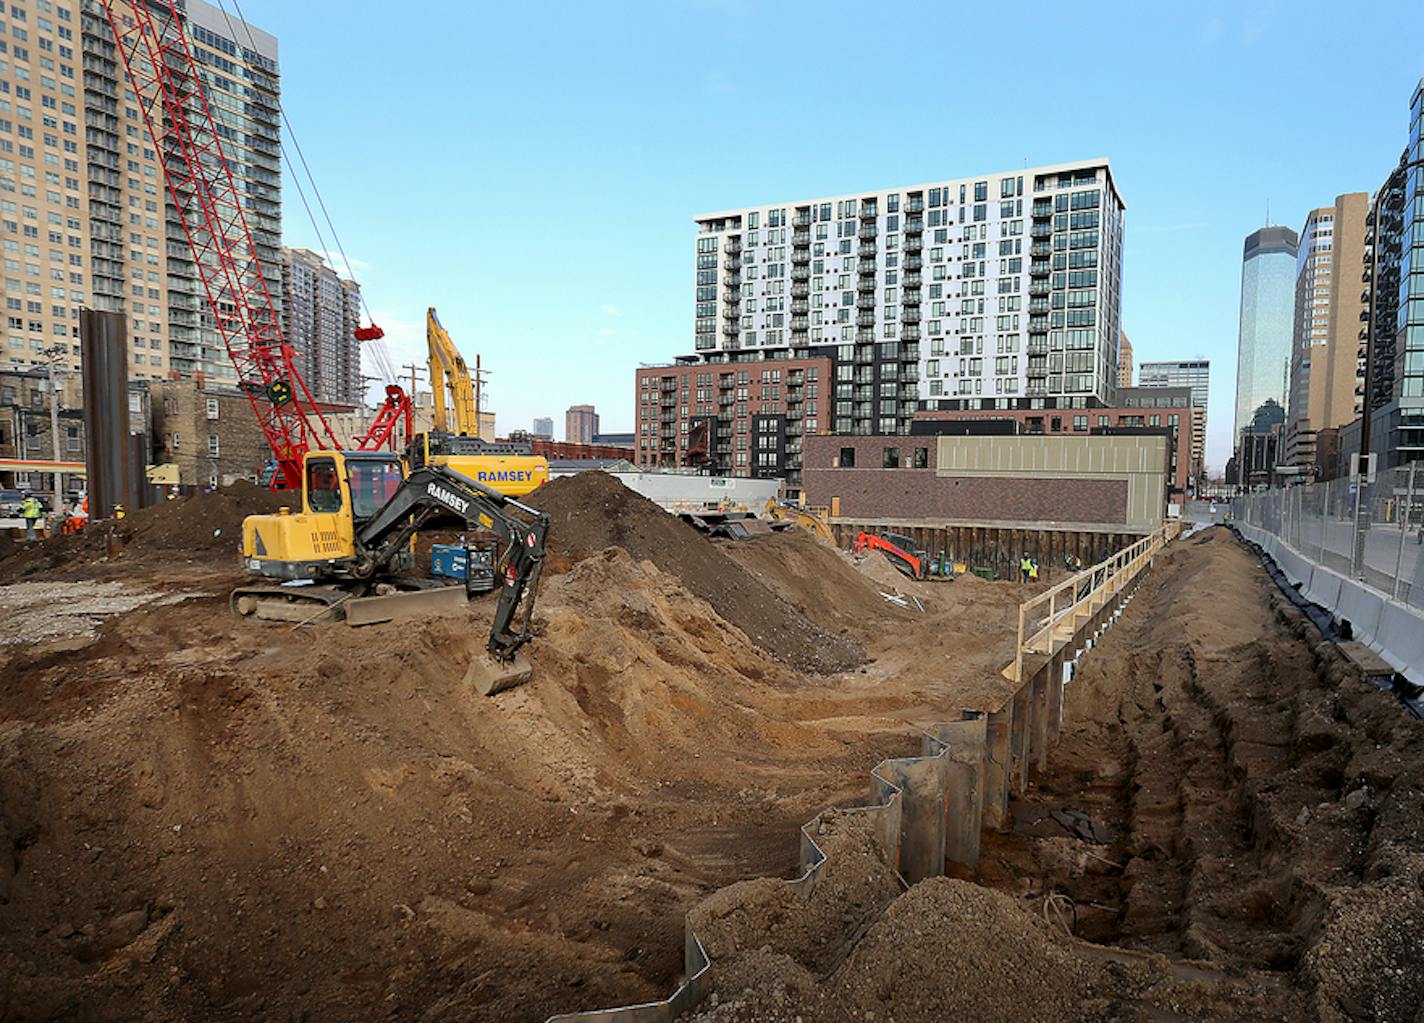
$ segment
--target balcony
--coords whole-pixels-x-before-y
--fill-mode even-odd
[[[808,317],[803,316],[792,316],[790,323],[792,330],[806,330],[809,325]]]
[[[811,235],[809,230],[795,230],[793,234],[792,244],[796,247],[809,247],[811,243]]]
[[[917,272],[913,273],[907,273],[902,276],[901,282],[904,287],[909,288],[919,287],[922,283],[922,277],[920,273]]]
[[[741,269],[741,263],[739,258],[730,258],[723,261],[723,266],[724,270],[735,273]]]
[[[857,287],[857,291],[863,294],[868,293],[873,293],[877,287],[876,282],[873,277],[863,277],[858,280]]]
[[[1360,302],[1368,305],[1371,300],[1371,293],[1369,289],[1365,289],[1360,296]]]
[[[908,214],[915,214],[922,213],[924,209],[924,202],[922,198],[913,198],[906,200],[903,206],[904,212]]]
[[[1037,299],[1032,299],[1028,305],[1028,312],[1031,314],[1047,314],[1049,311],[1049,301],[1045,298],[1039,298]]]
[[[1046,384],[1038,383],[1029,383],[1026,388],[1025,394],[1030,397],[1039,397],[1048,395],[1048,389]]]
[[[871,258],[861,258],[856,267],[864,280],[865,275],[874,275],[877,270],[877,263],[875,259]]]
[[[1048,369],[1046,361],[1036,361],[1031,359],[1028,363],[1026,372],[1029,379],[1037,379],[1046,378],[1048,374]]]
[[[870,205],[862,204],[859,211],[859,216],[861,220],[874,220],[878,215],[878,211],[876,205]]]
[[[793,299],[803,299],[809,297],[809,283],[793,283],[791,293]]]
[[[811,222],[811,215],[809,211],[801,211],[796,213],[792,219],[792,226],[795,228],[809,228]]]
[[[906,234],[919,234],[923,232],[924,228],[924,222],[922,217],[912,217],[907,219],[904,226],[904,230]]]
[[[903,244],[903,248],[906,253],[916,253],[923,250],[923,241],[921,237],[917,236],[906,237]]]
[[[875,324],[875,318],[873,314],[859,314],[856,318],[856,323],[858,327],[864,327],[873,328]]]
[[[729,274],[723,277],[722,282],[723,286],[729,288],[738,288],[741,282],[738,274]]]
[[[875,337],[873,327],[864,327],[856,330],[855,340],[857,344],[870,344],[875,341]],[[873,356],[873,352],[866,352],[866,361],[870,361]],[[860,361],[860,357],[858,352],[856,361]]]
[[[877,249],[874,244],[868,243],[860,246],[857,251],[857,256],[863,259],[868,258],[873,259],[877,254]]]
[[[1370,313],[1369,309],[1362,309],[1359,315],[1359,321],[1368,323],[1370,319]]]
[[[901,322],[908,324],[918,324],[921,320],[921,313],[917,308],[913,309],[906,308],[901,311]]]
[[[1048,238],[1052,233],[1052,227],[1050,223],[1035,221],[1030,230],[1031,237],[1036,238]]]
[[[920,340],[921,334],[919,326],[907,326],[902,328],[900,334],[902,341],[916,341]]]
[[[1050,255],[1052,250],[1051,244],[1046,242],[1032,244],[1029,251],[1031,256],[1036,257],[1045,257]]]
[[[867,293],[858,293],[856,302],[857,308],[862,310],[873,309],[876,303],[874,293],[871,292]]]
[[[794,314],[805,314],[809,312],[809,302],[805,299],[793,299],[791,306],[791,312]]]
[[[921,301],[922,292],[920,288],[915,288],[905,287],[902,296],[902,304],[909,306],[912,305],[918,305]]]
[[[792,252],[792,261],[793,265],[805,265],[810,263],[810,250],[807,248],[794,248]]]
[[[1030,341],[1026,347],[1026,351],[1029,356],[1040,355],[1046,355],[1049,349],[1047,341]]]
[[[1029,292],[1030,296],[1047,296],[1050,290],[1049,283],[1045,280],[1033,281],[1030,285]]]
[[[729,255],[738,254],[742,251],[742,244],[739,238],[730,238],[724,244],[723,249],[724,253]]]
[[[918,344],[903,344],[901,348],[900,358],[902,362],[913,363],[917,363],[920,355],[920,350]]]
[[[728,323],[723,325],[722,330],[723,337],[733,338],[737,337],[739,333],[739,329],[737,325],[733,323]]]
[[[1030,263],[1030,274],[1034,276],[1045,276],[1049,274],[1050,270],[1050,263],[1045,260],[1036,260]]]
[[[878,231],[877,227],[873,224],[868,224],[861,227],[857,233],[860,240],[867,241],[872,241],[877,237]]]
[[[723,297],[724,303],[731,305],[741,305],[742,298],[739,291],[732,291],[727,293]]]
[[[1047,317],[1031,317],[1028,326],[1030,333],[1046,333],[1048,330],[1048,321]]]
[[[912,271],[917,271],[923,269],[923,259],[919,256],[909,256],[903,262],[903,268]]]
[[[1032,211],[1033,218],[1046,218],[1051,217],[1053,211],[1051,202],[1041,201],[1037,201],[1033,204]]]
[[[723,314],[724,318],[730,320],[734,321],[740,318],[740,310],[737,306],[729,305],[724,309]]]
[[[794,265],[791,274],[793,282],[802,282],[809,281],[810,273],[809,267],[805,265]]]
[[[857,365],[869,365],[873,363],[874,359],[874,350],[870,347],[861,347],[856,349],[853,355],[853,363]]]

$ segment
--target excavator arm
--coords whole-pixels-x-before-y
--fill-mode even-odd
[[[444,466],[428,465],[411,471],[396,492],[356,533],[357,563],[353,572],[359,579],[379,576],[396,556],[407,549],[410,541],[427,519],[437,514],[453,514],[464,520],[469,530],[483,529],[492,532],[500,542],[500,553],[495,566],[496,579],[503,582],[487,648],[497,660],[508,663],[529,639],[538,582],[541,573],[548,519],[545,514]],[[523,618],[514,625],[522,602]],[[519,511],[525,518],[516,517],[512,512]]]
[[[434,404],[434,429],[469,436],[479,436],[479,425],[476,413],[473,381],[469,370],[453,341],[438,319],[436,311],[432,306],[427,312],[427,333],[430,379]]]

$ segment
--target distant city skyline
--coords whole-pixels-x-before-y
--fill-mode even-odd
[[[1419,78],[1424,5],[1399,3],[1368,18],[1343,18],[1334,4],[1314,3],[1150,9],[1118,4],[1099,20],[1048,7],[1035,14],[1035,30],[1057,40],[1028,73],[1003,80],[994,102],[959,109],[953,131],[905,146],[903,122],[884,114],[912,95],[944,89],[943,68],[903,60],[902,39],[872,34],[858,44],[858,59],[897,67],[896,75],[829,95],[805,88],[804,72],[736,43],[751,34],[792,39],[828,15],[823,5],[731,3],[568,9],[550,23],[532,53],[501,47],[473,64],[466,49],[472,33],[518,36],[527,29],[525,11],[434,1],[421,19],[393,19],[371,0],[352,0],[342,11],[350,47],[330,47],[330,13],[321,6],[244,0],[245,15],[282,39],[283,98],[367,299],[399,363],[424,357],[423,309],[436,302],[494,374],[486,405],[510,425],[583,401],[598,404],[610,430],[633,430],[635,409],[629,385],[635,366],[693,349],[687,258],[697,212],[987,170],[1106,155],[1128,204],[1124,235],[1123,326],[1141,360],[1205,357],[1217,365],[1207,463],[1220,470],[1231,450],[1242,238],[1268,220],[1297,228],[1324,197],[1380,186],[1406,142],[1408,94]],[[707,144],[708,138],[737,136],[754,119],[791,117],[860,125],[854,144],[813,151],[789,137],[752,152]],[[1300,103],[1298,57],[1323,38],[1340,54],[1360,57],[1329,89]],[[1038,118],[1045,82],[1068,78],[1106,102],[1092,117]],[[330,115],[332,82],[343,82],[344,104],[381,127],[380,141],[353,160],[349,125]],[[414,104],[403,58],[376,62],[353,77],[346,55],[351,48],[420,57],[431,76]],[[591,254],[549,294],[547,276],[531,269],[548,258],[551,237]],[[1002,59],[991,46],[956,51],[957,79],[989,79]],[[298,204],[283,209],[286,244],[323,249]],[[912,4],[896,13],[902,24],[934,24],[944,16],[936,5]],[[467,193],[498,198],[461,204],[431,201],[448,190],[456,170]],[[457,96],[505,94],[515,79],[530,84],[502,103],[470,107]],[[1321,124],[1331,124],[1331,146],[1319,146]],[[1084,52],[1111,52],[1112,59],[1083,61]]]

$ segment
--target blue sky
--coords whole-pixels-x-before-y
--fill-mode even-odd
[[[466,356],[483,355],[501,433],[562,412],[570,403],[595,402],[607,430],[632,429],[634,366],[691,351],[694,213],[742,205],[834,194],[1107,155],[1128,205],[1123,321],[1140,359],[1208,356],[1213,362],[1209,463],[1219,468],[1229,454],[1242,238],[1267,220],[1299,227],[1306,212],[1343,192],[1373,190],[1405,146],[1409,95],[1424,70],[1424,3],[1024,4],[1005,15],[949,4],[760,3],[753,0],[669,0],[663,3],[493,4],[429,0],[405,20],[387,0],[243,0],[245,15],[280,38],[284,102],[368,299],[400,362],[423,359],[424,308],[434,304]],[[320,246],[289,180],[283,206],[287,244]]]

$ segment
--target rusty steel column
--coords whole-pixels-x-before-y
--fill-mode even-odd
[[[135,484],[134,452],[129,436],[126,324],[124,314],[85,309],[80,313],[80,334],[82,349],[83,404],[86,446],[87,491],[90,521],[111,517],[116,504],[123,504],[128,511],[138,507],[140,493]],[[141,480],[145,466],[138,465],[136,471]]]

